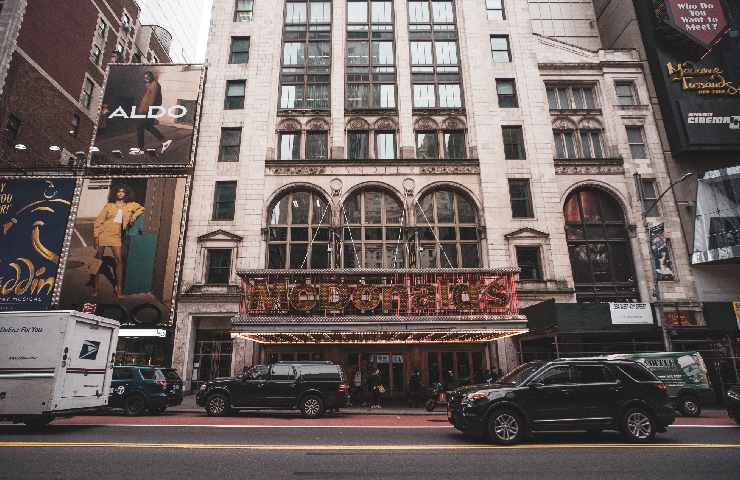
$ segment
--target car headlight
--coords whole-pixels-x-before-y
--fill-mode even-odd
[[[734,400],[739,401],[740,401],[740,393],[733,391],[728,391],[727,394],[728,397]]]
[[[199,390],[201,391],[205,391],[207,388],[208,387],[207,384],[203,384],[201,385]]]
[[[464,397],[464,401],[468,403],[473,403],[479,400],[486,399],[488,398],[488,394],[484,392],[474,392],[469,394],[468,394]]]

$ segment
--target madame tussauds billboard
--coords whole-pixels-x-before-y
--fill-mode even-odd
[[[16,179],[0,179],[0,310],[44,310],[50,308],[57,279],[57,274],[76,183],[73,178]]]
[[[91,310],[86,304],[93,305],[97,314],[118,320],[124,325],[136,325],[167,326],[170,320],[185,201],[188,185],[186,177],[149,176],[92,177],[84,180],[73,228],[59,304],[63,308]]]
[[[96,134],[92,144],[90,160],[92,166],[112,166],[131,165],[154,166],[189,166],[192,162],[193,144],[204,72],[203,65],[114,65],[109,68]]]

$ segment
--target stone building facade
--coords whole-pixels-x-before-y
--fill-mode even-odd
[[[626,89],[637,99],[649,99],[643,64],[634,50],[603,50],[591,3],[469,0],[352,1],[216,2],[208,46],[208,72],[183,263],[173,363],[193,387],[214,376],[235,373],[254,363],[282,359],[335,360],[350,372],[376,363],[394,393],[402,394],[409,373],[419,367],[426,383],[437,381],[451,370],[456,377],[472,379],[481,369],[509,368],[527,357],[523,338],[530,338],[536,354],[552,355],[550,334],[532,331],[528,337],[511,336],[524,331],[522,312],[543,303],[593,305],[610,312],[607,303],[653,302],[653,272],[642,202],[635,183],[635,173],[661,187],[669,184],[653,109],[649,102],[619,103]],[[260,278],[277,278],[290,288],[303,277],[322,276],[350,284],[359,267],[371,285],[374,277],[398,275],[414,283],[414,269],[428,276],[511,276],[519,268],[516,297],[506,315],[487,317],[475,324],[476,337],[457,335],[472,325],[457,311],[446,316],[448,336],[414,338],[420,319],[407,317],[384,338],[379,327],[339,314],[340,320],[292,312],[274,320],[254,313],[254,298],[247,294]],[[651,214],[651,222],[665,222],[667,235],[673,242],[673,276],[662,284],[663,296],[677,302],[695,302],[695,289],[673,203],[665,200]],[[573,348],[577,352],[609,351],[602,338]],[[234,62],[234,45],[248,38],[248,62]],[[634,339],[645,333],[628,329],[616,333],[620,339]],[[374,333],[361,341],[348,341],[350,331]],[[660,346],[660,333],[653,324],[646,335]],[[288,296],[289,309],[306,299]],[[250,21],[238,21],[248,4]],[[398,339],[397,331],[408,332],[408,343]],[[440,328],[436,319],[425,328]]]

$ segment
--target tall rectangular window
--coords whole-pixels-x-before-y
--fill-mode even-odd
[[[638,99],[634,82],[630,81],[621,81],[619,82],[615,82],[615,86],[617,98],[618,105],[623,106],[632,106],[638,104]]]
[[[218,161],[223,162],[238,162],[240,153],[242,128],[223,128],[221,134],[221,138]]]
[[[543,280],[542,266],[540,256],[540,248],[535,246],[516,246],[517,265],[520,269],[519,280],[539,281]]]
[[[207,255],[206,284],[213,285],[225,285],[229,283],[231,268],[232,249],[207,249]]]
[[[496,79],[496,87],[498,99],[498,104],[500,108],[518,108],[518,101],[515,82],[515,79]]]
[[[396,150],[395,133],[391,132],[381,132],[375,132],[376,154],[376,158],[387,160],[396,158]]]
[[[250,41],[249,37],[232,37],[231,42],[229,62],[231,64],[244,64],[248,63],[249,57]]]
[[[509,179],[509,192],[513,218],[534,218],[529,179]]]
[[[81,93],[80,101],[84,107],[89,109],[91,107],[94,90],[94,83],[89,78],[85,78],[83,86],[82,95]]]
[[[510,160],[518,160],[525,159],[526,155],[523,136],[523,130],[521,126],[503,126],[502,129],[505,155],[505,159]]]
[[[350,111],[362,110],[396,109],[396,76],[393,27],[393,1],[383,1],[349,0],[347,5],[346,80],[346,99],[345,108]]]
[[[466,159],[466,152],[465,135],[464,131],[457,131],[453,130],[451,131],[443,131],[444,151],[444,155],[445,159]]]
[[[486,0],[486,7],[488,19],[494,19],[503,20],[507,17],[505,15],[504,0]]]
[[[417,109],[459,109],[464,107],[460,59],[454,1],[423,0],[425,1],[408,1],[409,15],[409,32],[412,79],[413,107]]]
[[[633,159],[644,159],[648,158],[648,154],[644,137],[644,128],[637,126],[639,127],[628,127],[626,128],[631,155]]]
[[[288,160],[293,161],[300,160],[300,150],[301,136],[300,132],[284,132],[279,134],[279,160]]]
[[[657,204],[658,192],[656,181],[653,179],[641,179],[640,189],[641,187],[642,209],[646,216],[660,216],[659,207]]]
[[[332,12],[331,1],[321,0],[287,0],[285,7],[285,16],[283,30],[283,50],[280,83],[280,98],[279,109],[286,110],[326,111],[330,109],[331,34]]]
[[[492,55],[494,63],[508,63],[512,61],[509,39],[509,35],[492,35],[490,39]]]
[[[254,0],[236,0],[234,20],[236,22],[247,22],[252,20],[253,14],[253,8]]]
[[[324,131],[311,131],[307,133],[306,140],[306,160],[325,160],[329,158],[328,145],[328,132]]]
[[[90,58],[91,62],[95,64],[96,65],[100,65],[100,61],[102,53],[101,48],[97,45],[93,45],[91,52]]]
[[[215,184],[213,213],[212,218],[215,221],[230,221],[234,219],[235,211],[236,192],[237,182],[235,181],[220,181]]]
[[[348,133],[348,147],[349,153],[348,158],[354,160],[360,159],[360,160],[369,158],[369,131],[352,131]]]
[[[547,92],[549,107],[552,110],[592,110],[598,108],[598,105],[593,85],[573,85],[557,84],[557,85],[547,85]]]
[[[227,82],[226,94],[225,99],[225,104],[224,108],[227,110],[238,109],[243,109],[244,105],[246,86],[246,80],[233,80]]]
[[[435,131],[416,131],[416,159],[439,159],[437,132]]]

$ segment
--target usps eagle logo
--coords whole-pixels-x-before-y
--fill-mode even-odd
[[[79,356],[80,359],[91,360],[95,360],[97,356],[99,350],[100,342],[95,341],[85,340],[83,342],[81,350]]]

